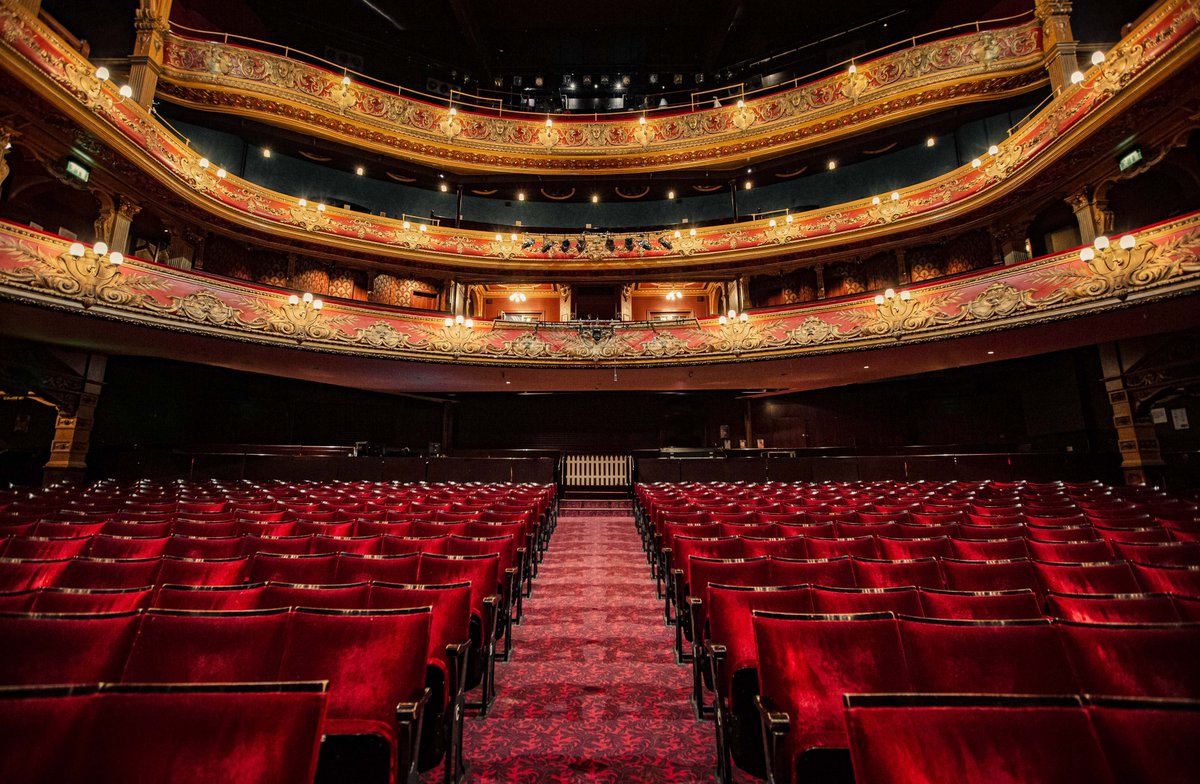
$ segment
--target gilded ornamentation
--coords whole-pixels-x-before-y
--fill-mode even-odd
[[[290,221],[310,231],[329,228],[331,220],[324,210],[319,210],[316,205],[307,204],[293,206],[289,213]]]
[[[226,326],[238,323],[241,313],[230,306],[210,291],[198,291],[181,298],[173,298],[175,304],[167,311],[181,314],[193,322],[210,324],[218,326]]]
[[[838,328],[819,318],[811,316],[806,318],[796,327],[788,333],[789,340],[800,345],[812,345],[819,344],[834,340],[838,335]]]
[[[64,71],[69,84],[83,100],[84,105],[91,110],[98,113],[111,111],[114,103],[112,98],[104,91],[104,83],[95,76],[95,71],[87,63],[66,62]]]
[[[1101,249],[1085,248],[1081,257],[1086,266],[1084,270],[1068,268],[1044,270],[1034,274],[1036,280],[1065,287],[1056,295],[1067,301],[1084,298],[1115,297],[1124,298],[1131,290],[1157,284],[1167,279],[1200,271],[1200,260],[1196,259],[1200,243],[1193,238],[1177,237],[1158,245],[1141,240],[1123,248],[1121,241]]]
[[[898,337],[905,333],[910,333],[948,323],[955,319],[947,318],[939,309],[952,295],[939,295],[923,300],[914,295],[910,298],[903,297],[904,291],[900,296],[893,296],[876,305],[876,312],[848,311],[845,314],[848,320],[857,324],[855,331],[845,333],[849,336],[857,334],[875,336],[891,335]]]
[[[507,341],[503,344],[506,351],[516,357],[524,359],[550,357],[553,353],[553,348],[550,343],[542,339],[534,332],[525,332],[513,340]]]
[[[1145,50],[1141,44],[1119,45],[1109,53],[1095,81],[1096,88],[1110,93],[1118,90],[1128,83],[1135,73],[1140,67],[1144,58]]]
[[[408,345],[409,341],[407,336],[385,321],[377,321],[367,327],[356,330],[353,341],[373,348],[394,349]]]
[[[481,333],[475,329],[464,324],[452,324],[436,330],[426,329],[420,330],[428,336],[427,345],[438,353],[455,355],[484,353],[486,347]]]
[[[259,329],[272,334],[294,338],[299,342],[311,340],[323,341],[332,339],[342,333],[334,327],[349,323],[351,319],[345,315],[330,315],[324,314],[318,303],[300,301],[295,304],[287,303],[276,306],[260,299],[243,298],[242,305],[257,314],[258,318],[251,321],[242,321],[245,326],[252,329]]]
[[[998,282],[990,285],[974,299],[960,307],[963,316],[982,321],[1010,316],[1018,312],[1037,307],[1031,290],[1019,290],[1010,284]]]
[[[78,301],[86,309],[97,303],[113,306],[137,305],[149,292],[165,290],[164,282],[145,275],[123,273],[120,264],[113,264],[110,257],[98,257],[90,247],[79,257],[65,251],[55,256],[41,254],[19,246],[11,246],[5,250],[11,255],[18,255],[29,261],[30,265],[10,270],[6,276],[8,281],[43,290]]]
[[[691,352],[691,346],[687,341],[672,333],[656,332],[652,338],[642,343],[642,352],[648,356],[657,357],[673,357],[685,355]]]

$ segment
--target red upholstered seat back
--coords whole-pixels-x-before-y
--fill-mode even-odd
[[[1048,612],[1051,616],[1065,620],[1089,623],[1118,623],[1131,624],[1154,623],[1175,623],[1181,620],[1171,597],[1165,594],[1071,594],[1049,593],[1047,597]]]
[[[155,584],[161,563],[161,558],[127,559],[98,559],[77,557],[72,559],[58,576],[54,583],[55,587],[94,588],[133,588]]]
[[[0,614],[0,640],[4,641],[0,656],[3,665],[1,677],[6,684],[48,684],[93,683],[118,680],[141,618],[135,612],[74,615],[66,614]]]
[[[1140,564],[1133,564],[1137,579],[1143,590],[1155,592],[1162,592],[1192,598],[1200,598],[1200,566],[1152,566]]]
[[[43,560],[0,559],[0,591],[11,592],[38,589],[46,586],[55,585],[71,559],[70,558]]]
[[[383,537],[378,535],[372,536],[346,537],[321,535],[317,534],[313,539],[311,552],[319,554],[355,553],[372,555],[381,553],[382,541]]]
[[[429,608],[397,610],[294,610],[288,626],[278,678],[286,680],[328,680],[330,693],[329,720],[339,720],[340,726],[332,725],[330,731],[371,732],[394,738],[395,709],[398,703],[417,700],[424,690],[426,662],[429,645],[431,614]]]
[[[1200,668],[1195,665],[1200,659],[1200,624],[1190,623],[1155,625],[1086,624],[1063,621],[1060,626],[1065,646],[1084,693],[1093,694],[1200,699]]]
[[[49,588],[39,591],[32,605],[32,611],[39,613],[110,613],[127,612],[148,607],[154,590],[148,586],[139,588],[121,589],[65,589]]]
[[[809,537],[806,542],[807,554],[810,559],[823,559],[855,556],[871,558],[876,557],[878,551],[874,536],[865,536],[837,538]]]
[[[1188,781],[1200,770],[1200,706],[1194,702],[1127,700],[1112,698],[1089,698],[1087,711],[1115,778],[1120,784],[1161,784],[1165,782]]]
[[[729,694],[729,681],[737,670],[757,667],[757,648],[754,637],[751,612],[757,610],[791,613],[812,613],[811,589],[806,585],[758,587],[709,585],[709,624],[711,641],[725,646],[727,651],[723,673],[725,682],[724,693]]]
[[[95,716],[98,705],[98,696],[94,687],[41,686],[36,688],[16,687],[0,687],[0,781],[16,784],[37,784],[41,782],[94,781],[94,776],[84,755],[63,751],[76,747],[96,725]]]
[[[429,662],[443,670],[444,699],[451,685],[449,680],[450,662],[446,646],[469,641],[471,586],[466,582],[439,585],[374,583],[370,588],[369,605],[371,609],[408,609],[428,606],[432,608],[431,624],[427,657]]]
[[[1133,562],[1155,566],[1200,566],[1200,543],[1194,542],[1132,543],[1114,541],[1110,544],[1117,557]]]
[[[848,587],[855,587],[854,571],[849,557],[827,559],[792,559],[770,558],[770,574],[772,583],[779,585],[794,585],[803,584]]]
[[[749,558],[764,557],[807,558],[806,537],[772,538],[742,537],[742,550],[744,557]]]
[[[890,587],[913,586],[935,588],[944,588],[945,584],[937,561],[931,558],[927,559],[897,560],[891,561],[860,558],[851,558],[857,587]]]
[[[919,692],[946,693],[1054,694],[1075,693],[1078,689],[1057,631],[1049,620],[988,621],[901,619],[900,631],[913,688]]]
[[[947,536],[938,536],[926,538],[899,538],[877,537],[877,543],[878,551],[881,558],[893,560],[908,560],[935,557],[948,557],[952,555],[951,539]]]
[[[896,619],[890,614],[870,614],[845,616],[789,615],[755,611],[752,620],[758,653],[760,691],[773,709],[787,712],[790,718],[789,731],[782,744],[780,765],[793,772],[801,752],[814,747],[844,748],[849,744],[841,711],[843,695],[849,693],[902,692],[911,690]]]
[[[922,588],[919,592],[923,611],[926,618],[977,620],[1011,620],[1040,618],[1042,614],[1037,596],[1029,589],[982,592],[943,590]]]
[[[345,584],[377,580],[389,582],[410,582],[416,579],[419,557],[416,552],[403,555],[375,555],[343,554],[339,556],[335,571],[335,584]]]
[[[1040,541],[1029,539],[1026,544],[1031,560],[1060,563],[1083,563],[1108,561],[1114,556],[1107,543],[1101,540],[1075,541]]]
[[[164,555],[174,557],[198,559],[220,559],[241,557],[244,547],[244,541],[242,537],[235,536],[212,538],[176,535],[171,536],[164,550]]]
[[[154,537],[140,537],[118,536],[99,534],[93,538],[89,554],[92,558],[126,559],[157,558],[162,556],[169,541],[170,537],[166,536]]]
[[[499,555],[461,556],[447,556],[420,554],[416,579],[408,581],[426,584],[446,584],[464,582],[469,582],[471,586],[471,612],[482,622],[488,617],[483,600],[497,593],[499,574]]]
[[[898,696],[848,696],[846,714],[855,778],[861,784],[942,784],[951,780],[959,784],[1062,784],[1069,782],[1096,784],[1116,784],[1092,727],[1077,700],[1070,698],[1023,698],[1007,700],[990,696]]]
[[[813,612],[820,614],[857,614],[877,612],[890,612],[900,615],[921,616],[923,612],[917,589],[913,587],[869,588],[839,588],[820,586],[814,586],[812,592]]]
[[[71,558],[86,555],[92,544],[93,536],[56,537],[33,536],[12,538],[3,549],[4,557],[10,559],[39,560],[51,560]]]
[[[199,559],[164,557],[161,562],[161,566],[158,576],[158,583],[162,585],[170,584],[181,585],[233,585],[245,582],[249,578],[251,558],[245,557],[214,559]]]
[[[993,561],[962,561],[955,559],[942,559],[940,566],[946,579],[946,587],[952,590],[965,591],[996,591],[1022,589],[1032,590],[1041,600],[1042,590],[1030,561],[1026,559],[1017,559]]]
[[[208,611],[239,611],[260,609],[260,597],[265,589],[265,583],[250,584],[219,585],[205,586],[163,585],[157,590],[154,600],[154,607],[158,609]]]
[[[277,583],[268,583],[259,599],[259,609],[295,607],[331,609],[368,609],[369,584],[365,582],[346,585],[304,585]]]
[[[288,620],[287,611],[196,612],[169,610],[151,610],[145,614],[121,679],[129,683],[220,683],[277,680],[284,635]]]
[[[264,582],[268,581],[301,584],[328,584],[334,582],[338,556],[333,554],[305,555],[291,555],[264,553],[259,553],[254,556],[249,578],[254,582]]]
[[[1070,564],[1048,563],[1035,561],[1033,564],[1044,592],[1107,594],[1136,593],[1140,588],[1129,565],[1123,561],[1096,563],[1078,563]]]
[[[406,537],[385,536],[382,542],[381,553],[385,555],[401,555],[419,553],[446,554],[449,537],[449,533],[441,535],[417,535]]]

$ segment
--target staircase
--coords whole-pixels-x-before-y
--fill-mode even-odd
[[[559,516],[584,517],[602,517],[633,516],[633,506],[630,494],[627,489],[572,487],[566,489],[558,505]]]

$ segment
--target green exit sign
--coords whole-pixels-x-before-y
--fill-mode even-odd
[[[1143,160],[1143,150],[1139,147],[1135,147],[1120,157],[1118,160],[1119,170],[1124,171],[1134,166]]]
[[[67,160],[66,165],[66,172],[82,182],[87,182],[90,177],[90,170],[81,164],[73,160]]]

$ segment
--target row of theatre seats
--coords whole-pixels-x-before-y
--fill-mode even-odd
[[[521,485],[270,484],[146,482],[128,486],[111,483],[0,495],[0,640],[0,726],[20,725],[23,715],[46,715],[56,722],[32,755],[24,752],[28,734],[0,735],[0,780],[17,782],[57,780],[290,781],[416,781],[420,773],[443,764],[446,783],[463,780],[462,717],[468,707],[485,715],[495,694],[495,662],[509,657],[511,634],[555,522],[555,487]],[[116,727],[154,716],[184,736],[153,750],[147,773],[126,777],[130,762],[114,752],[102,757],[105,764],[82,777],[50,741],[76,726],[92,727],[122,709],[135,712],[112,721]],[[277,726],[243,715],[257,703],[298,710]],[[99,730],[69,744],[84,757],[105,733]],[[191,704],[209,720],[189,730]],[[176,755],[173,747],[186,742],[193,751]]]
[[[732,781],[733,766],[776,783],[812,778],[834,781],[1186,781],[1200,768],[1200,523],[1196,500],[1137,488],[1025,483],[743,484],[640,485],[636,489],[636,518],[669,624],[676,625],[676,660],[692,663],[694,711],[714,720],[719,781]],[[1064,717],[1064,743],[1048,732],[1026,744],[1027,716]],[[1115,725],[1128,728],[1116,742],[1110,739]]]

